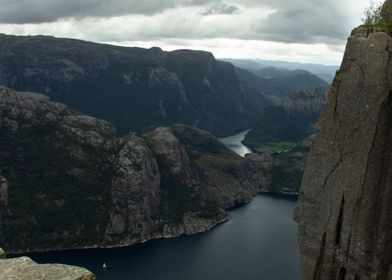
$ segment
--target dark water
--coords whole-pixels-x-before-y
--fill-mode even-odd
[[[277,197],[258,195],[250,204],[231,212],[234,217],[229,221],[208,232],[194,236],[162,240],[157,240],[129,247],[112,249],[97,249],[77,251],[43,253],[29,255],[39,263],[55,262],[83,266],[94,272],[98,279],[107,279],[114,280],[118,279],[159,280],[197,280],[201,279],[212,280],[298,280],[298,253],[296,240],[297,230],[296,225],[292,220],[292,212],[295,201]],[[105,261],[108,266],[107,271],[102,270],[102,265]]]
[[[244,140],[245,136],[249,131],[250,130],[246,130],[234,135],[227,137],[218,139],[227,147],[231,150],[243,157],[245,154],[253,152],[250,149],[241,143]]]

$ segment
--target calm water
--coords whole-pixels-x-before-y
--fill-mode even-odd
[[[223,138],[219,138],[220,141],[230,149],[236,153],[243,157],[246,153],[251,153],[251,150],[240,142],[244,141],[245,136],[249,131],[250,130],[246,130],[235,135]]]
[[[129,247],[110,249],[98,249],[43,253],[29,255],[36,261],[40,263],[62,263],[81,266],[85,267],[94,272],[99,280],[135,279],[140,280],[242,280],[298,280],[299,258],[296,239],[297,235],[297,227],[292,218],[292,212],[295,200],[274,196],[258,195],[250,204],[231,212],[233,218],[229,221],[208,232],[194,236],[187,236],[171,239],[155,240]],[[247,131],[230,137],[219,139],[231,149],[242,156],[251,151],[241,143]],[[108,267],[105,271],[101,266],[105,262]]]
[[[77,251],[42,253],[29,255],[39,263],[55,262],[83,266],[94,272],[99,280],[133,279],[144,280],[197,280],[201,279],[212,280],[298,280],[298,253],[296,241],[297,228],[292,219],[292,211],[295,201],[271,196],[259,195],[250,204],[231,212],[233,217],[230,221],[208,232],[194,236],[152,241],[130,247],[111,249],[97,249]],[[108,268],[105,272],[102,267],[103,262],[107,262]]]

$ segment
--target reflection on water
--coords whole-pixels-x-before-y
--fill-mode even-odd
[[[99,280],[135,279],[140,280],[198,280],[202,279],[211,280],[298,280],[298,273],[299,259],[296,239],[297,233],[297,227],[292,218],[292,212],[295,201],[278,197],[258,195],[250,204],[231,212],[233,216],[231,220],[206,233],[193,236],[187,236],[171,239],[150,241],[145,243],[123,248],[105,249],[96,249],[76,251],[42,253],[29,255],[35,260],[41,263],[49,262],[56,263],[62,263],[83,266],[94,272]],[[105,271],[102,266],[105,261],[108,267]]]
[[[250,130],[247,130],[228,137],[223,138],[219,138],[220,141],[231,150],[243,157],[248,153],[249,153],[253,152],[247,147],[241,143],[244,140],[245,136],[249,131]]]

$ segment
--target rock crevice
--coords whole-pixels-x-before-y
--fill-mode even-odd
[[[391,53],[388,49],[392,42],[389,32],[382,29],[361,27],[353,31],[349,39],[341,68],[336,77],[321,116],[313,146],[308,157],[299,200],[295,212],[295,218],[299,225],[299,242],[301,254],[301,280],[355,279],[368,280],[379,280],[392,279],[392,238],[390,234],[392,230],[392,173],[392,103],[391,84],[392,72]]]

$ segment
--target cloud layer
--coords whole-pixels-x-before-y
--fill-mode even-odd
[[[105,42],[153,41],[166,42],[172,40],[205,40],[209,39],[256,40],[289,44],[303,44],[314,45],[318,44],[333,45],[343,45],[351,28],[359,23],[362,11],[369,0],[234,0],[95,0],[0,0],[0,32],[15,34],[46,34]]]

